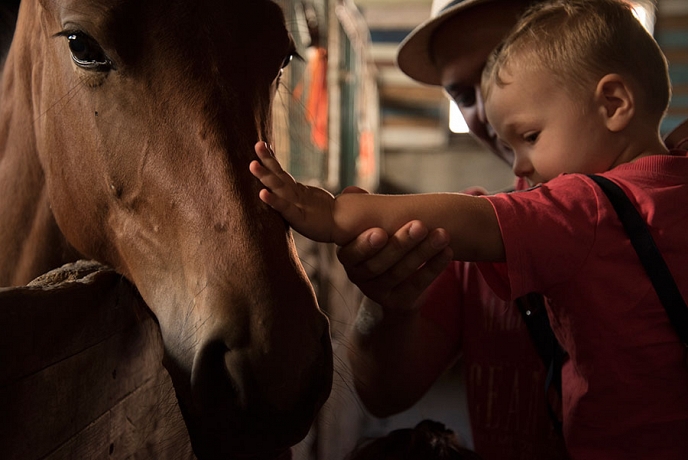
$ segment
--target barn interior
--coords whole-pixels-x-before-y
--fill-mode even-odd
[[[495,193],[513,187],[512,169],[471,137],[459,113],[440,88],[417,83],[402,73],[395,65],[397,47],[407,34],[430,16],[432,0],[275,0],[282,7],[299,56],[286,67],[273,109],[276,153],[284,165],[298,180],[325,188],[336,194],[348,186],[357,186],[373,192],[388,193],[458,192],[477,185]],[[0,437],[0,452],[36,422],[45,433],[41,453],[29,458],[193,458],[178,410],[170,404],[171,386],[160,363],[162,350],[154,322],[149,317],[141,324],[130,312],[114,321],[108,294],[98,293],[100,307],[87,313],[75,309],[68,295],[93,296],[93,282],[103,283],[119,298],[133,295],[110,270],[94,276],[91,269],[81,275],[89,280],[58,289],[60,307],[83,319],[93,317],[94,327],[110,341],[102,341],[105,351],[141,356],[141,360],[115,373],[111,370],[120,364],[104,362],[102,368],[93,370],[94,380],[105,387],[127,383],[106,395],[114,408],[95,406],[90,412],[74,407],[69,420],[88,416],[94,420],[78,430],[54,429],[45,417],[25,418],[22,423]],[[343,460],[362,438],[378,436],[398,428],[411,427],[425,418],[443,421],[469,449],[472,445],[464,385],[466,377],[459,364],[449,369],[421,401],[408,410],[391,417],[378,419],[366,411],[355,393],[347,365],[347,334],[363,295],[348,279],[337,260],[335,245],[315,243],[295,233],[299,255],[322,308],[329,317],[335,358],[335,381],[331,395],[305,439],[292,449],[293,460]],[[29,393],[44,384],[57,385],[59,366],[70,369],[75,393],[83,393],[90,402],[103,395],[83,382],[80,345],[67,340],[35,296],[42,279],[32,287],[13,289],[0,288],[0,306],[11,328],[24,321],[37,321],[50,333],[38,342],[0,331],[0,365],[6,369],[0,376],[0,425],[4,425],[2,408],[20,411],[8,388],[32,402],[34,412],[51,403],[50,409],[62,410],[49,394],[34,400]],[[646,7],[648,25],[668,59],[674,96],[661,128],[664,135],[688,117],[688,2],[684,0],[638,0],[637,5]],[[150,412],[161,408],[171,416],[166,423],[152,423],[148,412],[138,410],[136,419],[129,419],[125,412],[144,403]],[[50,361],[30,362],[37,346],[63,348]],[[84,333],[84,348],[91,355],[100,339]],[[14,371],[30,374],[20,389],[13,385]],[[93,450],[82,450],[90,439],[105,445]],[[154,443],[164,444],[163,452],[151,457]],[[119,448],[126,443],[138,446],[133,451]],[[30,295],[31,302],[15,300]],[[121,435],[111,442],[113,431]]]

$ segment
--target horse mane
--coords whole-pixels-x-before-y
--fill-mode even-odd
[[[20,2],[20,0],[3,0],[0,4],[0,62],[4,63],[4,60],[7,54],[14,35]]]

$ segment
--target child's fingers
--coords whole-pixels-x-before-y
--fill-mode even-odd
[[[274,191],[281,190],[284,188],[285,184],[284,180],[279,176],[272,172],[266,168],[259,161],[255,160],[250,163],[249,168],[251,172],[255,177],[259,179],[262,184],[266,187]]]
[[[271,178],[269,177],[275,177],[274,173],[267,169],[261,162],[257,160],[252,160],[249,166],[249,169],[252,174],[262,182]]]
[[[261,175],[254,174],[267,186],[268,186],[274,190],[276,187],[291,186],[296,183],[292,176],[283,169],[267,144],[263,142],[256,143],[255,149],[260,161],[261,168],[255,167],[255,172]],[[270,181],[272,183],[267,185],[266,180]],[[270,173],[275,177],[269,177]]]
[[[262,158],[270,157],[274,156],[274,154],[269,146],[266,142],[260,141],[255,144],[254,149],[257,155]]]
[[[264,189],[259,192],[260,199],[282,215],[288,221],[297,217],[299,213],[299,209],[292,202],[282,198],[269,190]]]
[[[259,196],[261,200],[276,210],[281,213],[286,208],[288,208],[289,202],[281,198],[267,189],[264,189],[259,192]]]
[[[258,142],[255,146],[255,151],[261,162],[267,169],[276,174],[284,174],[285,172],[269,147],[265,142]]]
[[[259,179],[262,184],[268,189],[259,191],[259,196],[261,200],[283,215],[288,221],[291,215],[300,213],[298,207],[294,204],[298,199],[297,184],[291,175],[284,171],[268,146],[263,142],[258,142],[255,147],[256,154],[258,155],[259,161],[255,160],[250,163],[249,168],[252,174]]]
[[[274,205],[278,197],[272,193],[267,189],[262,189],[259,193],[259,198],[265,203],[274,208]]]

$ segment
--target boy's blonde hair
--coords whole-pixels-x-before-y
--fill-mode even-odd
[[[516,61],[521,66],[551,71],[560,84],[575,97],[592,94],[600,78],[607,74],[616,73],[632,80],[637,86],[640,107],[659,122],[666,112],[671,94],[667,61],[655,40],[635,17],[629,4],[622,0],[551,0],[536,5],[529,9],[502,44],[490,57],[484,70],[481,89],[484,99],[488,99],[492,85],[504,86],[506,82],[499,75]]]

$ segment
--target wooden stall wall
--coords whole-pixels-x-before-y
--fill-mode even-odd
[[[157,324],[133,286],[113,271],[97,264],[80,262],[49,273],[25,287],[0,289],[0,458],[8,460],[61,459],[194,459],[169,376],[162,366],[163,347]]]

